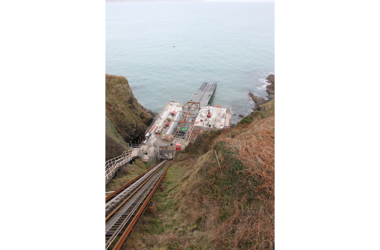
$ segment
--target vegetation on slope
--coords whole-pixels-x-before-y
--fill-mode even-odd
[[[111,159],[120,155],[129,148],[127,144],[117,131],[110,120],[106,116],[106,160]]]
[[[144,137],[144,133],[145,131],[152,121],[154,113],[146,109],[140,104],[136,100],[126,78],[121,76],[108,75],[106,73],[106,150],[106,160],[110,159],[119,155],[127,148],[127,142],[134,142]]]
[[[261,109],[246,117],[234,128],[227,130],[208,131],[201,134],[194,143],[189,145],[184,152],[177,155],[163,182],[164,191],[156,194],[153,199],[157,204],[158,215],[144,214],[129,241],[129,247],[137,249],[274,249],[274,99]],[[216,160],[215,151],[220,162]]]
[[[140,159],[136,159],[134,163],[135,164],[129,164],[125,167],[121,168],[117,173],[117,177],[116,175],[106,186],[106,192],[113,191],[117,190],[118,189],[139,175],[145,171],[149,168],[148,164],[141,161],[143,160]]]

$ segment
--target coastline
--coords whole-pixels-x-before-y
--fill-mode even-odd
[[[268,100],[265,99],[261,97],[257,96],[250,92],[248,94],[254,102],[255,104],[254,112],[256,110],[260,110],[260,106],[271,101],[275,96],[275,76],[274,74],[270,74],[266,79],[269,84],[270,82],[270,84],[266,86],[266,91],[268,94],[267,96]]]

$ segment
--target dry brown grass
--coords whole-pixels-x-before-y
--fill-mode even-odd
[[[129,246],[138,249],[185,249],[274,249],[274,117],[262,118],[258,115],[251,123],[243,124],[236,128],[201,137],[197,144],[203,147],[193,147],[185,153],[179,153],[178,157],[173,163],[164,180],[164,192],[156,194],[154,198],[158,209],[157,216],[147,215],[143,216],[131,237]],[[213,150],[216,150],[220,163],[219,167]],[[195,231],[189,229],[196,225]]]
[[[217,164],[213,150],[209,152],[201,158],[196,169],[185,184],[181,193],[175,198],[188,224],[196,223],[200,225],[200,230],[209,233],[209,238],[212,242],[212,249],[274,249],[274,117],[269,117],[243,127],[231,134],[218,137],[214,142],[213,148],[217,151],[221,166]]]
[[[249,242],[257,249],[274,249],[274,165],[274,116],[261,120],[254,124],[234,139],[222,138],[221,139],[227,147],[238,149],[239,155],[238,157],[244,165],[242,172],[247,176],[243,179],[249,180],[250,179],[256,182],[254,190],[247,189],[248,192],[244,195],[242,199],[235,199],[235,213],[224,222],[217,232],[220,239],[226,237],[232,231],[236,231],[231,244],[234,248]],[[253,199],[245,208],[245,201],[248,197]],[[245,187],[239,184],[250,184],[243,180],[238,184],[241,189]]]

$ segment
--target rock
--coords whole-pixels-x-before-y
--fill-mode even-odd
[[[197,229],[197,225],[196,224],[190,227],[188,227],[188,231],[191,231],[192,232],[196,230]]]
[[[272,74],[267,77],[267,82],[268,82],[271,84],[266,86],[266,91],[268,94],[268,100],[265,100],[264,98],[257,96],[250,92],[249,95],[254,102],[255,102],[256,106],[254,109],[254,111],[256,110],[260,110],[260,108],[259,106],[266,103],[270,101],[274,98],[275,94],[275,89],[274,91],[275,85],[275,76]]]
[[[272,84],[276,83],[275,82],[275,76],[272,74],[267,77],[267,81]]]
[[[241,113],[239,116],[239,117],[243,118],[244,117]]]
[[[267,90],[269,100],[272,100],[274,98],[275,92],[275,76],[272,74],[268,76],[267,79],[268,82],[271,83],[271,84],[266,87],[266,92]]]
[[[266,103],[270,101],[271,100],[265,100],[264,98],[256,96],[251,93],[249,93],[249,95],[255,103],[256,105],[255,109],[258,109],[259,106]]]

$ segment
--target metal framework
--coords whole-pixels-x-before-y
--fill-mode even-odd
[[[190,111],[192,107],[194,110],[197,109],[199,111],[201,107],[200,103],[198,102],[189,101],[185,103],[182,107],[184,110],[185,108],[189,111]]]

